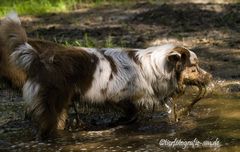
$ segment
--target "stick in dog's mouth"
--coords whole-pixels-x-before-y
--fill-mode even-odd
[[[190,113],[196,103],[197,103],[206,95],[207,91],[207,85],[211,82],[212,78],[212,75],[204,71],[204,74],[200,75],[199,79],[185,79],[183,82],[184,85],[189,86],[196,86],[198,88],[198,92],[196,96],[192,99],[191,103],[185,107],[184,107],[177,111],[175,105],[174,106],[174,119],[176,122],[180,120],[180,117],[186,115]],[[184,94],[183,92],[182,94]]]
[[[189,113],[193,108],[193,106],[201,100],[205,95],[207,91],[206,85],[196,85],[196,86],[198,89],[198,93],[197,95],[187,107],[182,108],[177,112],[177,116],[185,115]]]

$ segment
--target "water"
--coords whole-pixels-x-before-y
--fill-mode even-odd
[[[68,152],[75,151],[151,151],[193,151],[204,151],[208,152],[217,151],[240,151],[240,94],[238,93],[229,95],[225,94],[212,95],[200,101],[194,108],[190,115],[184,118],[179,123],[171,123],[159,112],[154,113],[152,117],[147,117],[140,121],[134,124],[126,126],[119,126],[114,128],[92,131],[62,132],[61,136],[53,141],[40,142],[35,140],[31,133],[30,127],[25,123],[18,119],[9,123],[1,126],[0,133],[0,150],[5,152],[10,151],[36,151],[47,152],[64,151]],[[179,103],[183,105],[187,102],[184,97]],[[206,145],[198,145],[204,143]]]

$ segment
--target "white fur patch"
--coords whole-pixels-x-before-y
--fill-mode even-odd
[[[29,80],[24,84],[23,89],[23,97],[25,101],[30,102],[34,100],[34,97],[35,99],[38,95],[38,93],[40,89],[40,85],[34,81]]]
[[[104,60],[99,60],[99,62],[97,66],[94,74],[93,77],[92,87],[86,92],[85,97],[89,99],[90,101],[95,102],[101,102],[105,100],[106,100],[106,95],[102,94],[102,89],[106,89],[108,84],[109,77],[111,73],[111,69],[110,64],[106,59]],[[104,58],[101,54],[96,51],[95,52],[94,54],[97,55],[98,58]]]
[[[106,50],[105,53],[106,56],[110,56],[113,60],[115,64],[117,69],[117,73],[113,74],[113,78],[109,81],[108,86],[108,97],[110,100],[117,101],[121,100],[125,97],[127,96],[131,96],[131,94],[135,93],[137,89],[136,82],[139,76],[136,67],[135,68],[134,63],[127,55],[127,54],[120,49],[104,49]]]
[[[10,56],[11,62],[14,63],[24,69],[27,70],[31,67],[30,66],[32,63],[35,57],[36,56],[35,51],[32,47],[32,46],[27,43],[20,45],[19,47],[15,49],[15,50]]]
[[[174,72],[170,72],[166,70],[166,60],[167,56],[176,46],[170,44],[167,45],[152,47],[145,49],[136,49],[136,56],[139,61],[141,65],[136,64],[133,59],[128,56],[128,54],[121,49],[104,49],[104,55],[100,53],[95,49],[84,48],[87,52],[95,54],[99,58],[99,62],[97,66],[96,70],[93,76],[94,77],[91,88],[84,94],[84,99],[91,102],[102,102],[106,101],[119,102],[120,100],[129,98],[132,99],[134,103],[147,105],[150,107],[155,104],[158,104],[165,101],[177,87],[176,77]],[[112,72],[110,63],[104,56],[108,56],[112,58],[114,63],[116,66],[117,72],[115,73]],[[110,80],[109,78],[112,73],[112,77]]]
[[[96,50],[97,49],[91,49],[92,53],[93,53],[99,58],[99,62],[97,66],[96,70],[93,76],[94,78],[92,83],[92,87],[85,93],[84,98],[91,101],[92,102],[103,102],[107,100],[111,100],[112,101],[117,102],[133,93],[134,87],[135,89],[134,79],[136,79],[136,71],[134,67],[133,66],[134,63],[129,58],[126,53],[119,49],[103,49],[104,51],[104,55]],[[111,57],[117,69],[117,73],[112,72],[111,64],[107,58],[105,56]],[[131,86],[129,82],[133,83],[131,84]]]
[[[12,21],[20,25],[21,25],[21,22],[19,18],[17,13],[15,12],[12,12],[8,13],[8,14],[5,19],[7,22]]]
[[[197,64],[198,59],[196,54],[193,52],[189,50],[190,54],[190,60],[191,64]]]

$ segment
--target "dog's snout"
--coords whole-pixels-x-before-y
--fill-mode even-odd
[[[186,69],[183,73],[184,83],[187,84],[204,85],[205,85],[209,84],[212,80],[213,79],[212,75],[200,67],[198,66],[194,67],[191,67]]]

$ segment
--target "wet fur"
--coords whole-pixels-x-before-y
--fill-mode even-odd
[[[1,44],[4,44],[4,50],[10,50],[10,64],[16,65],[18,69],[27,75],[27,80],[23,88],[23,94],[24,98],[29,104],[29,112],[31,113],[32,119],[37,125],[39,129],[39,136],[44,137],[54,133],[58,129],[63,129],[67,115],[68,107],[73,97],[78,95],[81,101],[92,103],[110,103],[123,108],[128,116],[134,117],[137,112],[136,105],[144,105],[151,108],[154,104],[164,103],[177,91],[182,88],[178,86],[184,82],[185,75],[183,71],[188,67],[193,66],[194,53],[185,48],[172,45],[167,45],[152,47],[145,49],[124,50],[122,49],[99,49],[66,47],[53,43],[41,40],[36,40],[28,39],[24,30],[21,26],[18,18],[10,15],[4,21],[0,28],[0,36]]]

